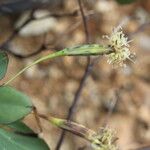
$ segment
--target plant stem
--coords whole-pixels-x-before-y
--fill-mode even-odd
[[[4,85],[7,85],[15,79],[24,72],[31,67],[39,63],[48,59],[55,58],[56,57],[63,56],[63,54],[60,50],[59,52],[53,53],[38,59],[27,66],[21,70],[14,76],[5,83]]]
[[[36,60],[24,68],[20,71],[14,76],[5,83],[3,84],[6,85],[7,85],[15,79],[24,72],[28,69],[34,65],[35,65],[43,61],[54,58],[61,56],[82,56],[97,55],[101,55],[108,54],[112,52],[112,50],[106,47],[96,44],[86,44],[88,45],[84,45],[68,48],[66,48],[60,51],[53,53],[50,54],[46,56],[40,58]]]

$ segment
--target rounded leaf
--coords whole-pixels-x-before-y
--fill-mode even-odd
[[[24,94],[10,87],[6,86],[1,86],[0,89],[0,124],[8,124],[16,121],[24,117],[32,111],[32,104],[29,98]]]
[[[11,131],[7,131],[1,128],[0,129],[0,149],[3,150],[3,149],[8,150],[49,150],[49,148],[45,142],[41,139],[38,138],[38,136],[31,136],[33,132],[31,129],[30,129],[24,124],[20,122],[15,122],[15,124],[10,125],[12,130],[13,129],[17,132],[15,133],[10,130]]]

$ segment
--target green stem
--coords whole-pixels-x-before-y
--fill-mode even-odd
[[[48,59],[55,58],[56,57],[63,56],[63,55],[62,51],[58,51],[60,52],[53,53],[38,59],[24,68],[17,73],[17,74],[7,81],[4,85],[7,85],[20,75],[25,71],[34,65],[38,64],[39,63]]]

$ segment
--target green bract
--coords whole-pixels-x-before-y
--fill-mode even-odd
[[[66,48],[60,51],[54,52],[56,53],[51,53],[45,56],[41,57],[30,64],[21,70],[9,80],[4,84],[7,85],[17,77],[23,73],[25,71],[31,67],[37,64],[46,60],[51,59],[58,57],[65,56],[83,56],[98,55],[102,55],[111,53],[113,51],[109,48],[98,44],[85,44],[87,45],[83,45],[67,48]]]

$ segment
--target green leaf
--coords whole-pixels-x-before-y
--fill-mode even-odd
[[[129,4],[135,2],[137,0],[115,0],[120,4]]]
[[[10,124],[6,125],[7,126],[14,129],[14,130],[25,133],[34,133],[32,130],[23,123],[21,121],[18,121],[14,122]]]
[[[0,89],[0,124],[8,124],[16,121],[23,118],[24,117],[32,111],[32,104],[29,98],[24,94],[10,87],[6,86],[1,86]]]
[[[1,51],[0,52],[0,80],[5,76],[7,69],[8,63],[8,59],[9,61],[7,54],[5,52]]]
[[[41,139],[40,139],[37,137],[30,136],[26,134],[27,135],[22,134],[18,134],[11,131],[7,131],[1,128],[0,129],[0,149],[3,150],[49,150],[49,148],[45,142]],[[24,133],[30,133],[31,136],[31,132],[32,133],[34,132],[30,129],[24,124],[20,122],[14,122],[16,123],[11,125],[12,129],[16,129],[14,130],[20,129],[18,130]]]

